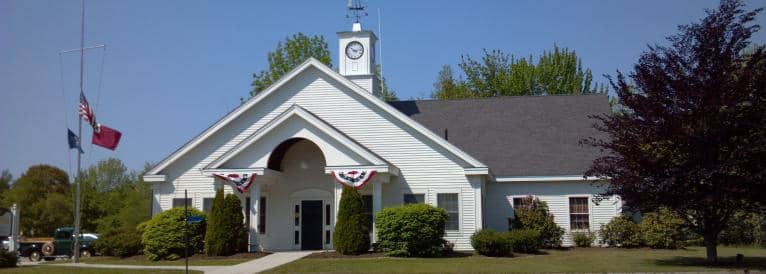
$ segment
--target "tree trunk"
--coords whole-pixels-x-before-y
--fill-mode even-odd
[[[705,244],[707,260],[709,264],[714,265],[718,263],[717,256],[717,236],[712,233],[706,233],[704,236],[704,244]]]

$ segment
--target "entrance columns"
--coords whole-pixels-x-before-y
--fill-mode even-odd
[[[260,219],[260,214],[259,210],[260,208],[261,186],[261,182],[257,179],[253,181],[253,185],[249,187],[251,205],[250,206],[250,227],[248,228],[249,234],[249,252],[254,252],[259,251],[260,244],[258,240],[258,230]]]
[[[377,230],[375,227],[375,217],[382,209],[382,191],[383,183],[387,183],[390,179],[390,176],[387,174],[379,174],[376,179],[373,180],[372,199],[373,199],[372,203],[373,211],[373,224],[372,231],[373,233],[372,242],[377,242],[378,237],[377,234]]]

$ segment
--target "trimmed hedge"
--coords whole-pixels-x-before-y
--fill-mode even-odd
[[[379,241],[379,248],[389,256],[402,256],[409,257],[413,256],[422,257],[430,257],[443,255],[446,242],[443,238],[445,231],[445,226],[448,216],[447,212],[443,209],[434,207],[426,204],[409,204],[407,205],[386,208],[377,214],[375,220]]]
[[[610,246],[627,248],[638,247],[642,245],[641,233],[641,229],[638,223],[634,222],[632,218],[622,215],[613,219],[601,228],[600,233],[602,243]]]
[[[336,251],[345,255],[356,255],[366,253],[370,248],[370,228],[366,219],[362,202],[362,197],[356,189],[351,187],[345,186],[343,189],[340,202],[337,221],[333,235],[333,246]]]
[[[514,208],[515,217],[513,223],[513,228],[518,229],[532,229],[538,231],[540,234],[540,243],[542,247],[551,248],[560,247],[562,243],[561,239],[565,232],[563,228],[559,227],[554,221],[554,217],[549,211],[546,203],[530,196],[524,198],[523,204],[525,205],[518,208]]]
[[[577,247],[590,247],[594,241],[595,239],[595,234],[589,231],[587,232],[574,232],[572,233],[573,241]]]
[[[683,220],[675,213],[663,208],[657,212],[645,214],[640,225],[644,242],[648,246],[652,248],[663,249],[674,249],[683,247],[685,242],[685,233],[682,228]]]
[[[139,226],[143,233],[141,242],[144,246],[144,255],[151,260],[175,260],[183,257],[186,245],[184,235],[185,215],[184,208],[172,208],[156,215],[149,221]],[[205,221],[192,224],[188,224],[189,256],[203,251],[203,241],[205,233]],[[189,216],[204,216],[204,213],[194,208],[189,208]]]
[[[540,234],[537,230],[529,229],[514,229],[505,233],[511,245],[514,252],[524,253],[531,254],[538,253],[541,247]]]

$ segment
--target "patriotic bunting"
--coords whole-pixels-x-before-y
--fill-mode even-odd
[[[353,170],[351,171],[332,171],[332,175],[335,180],[340,183],[345,185],[359,189],[361,188],[375,175],[376,171],[374,170]]]
[[[256,174],[248,174],[244,173],[242,174],[232,173],[230,174],[216,173],[212,175],[228,182],[232,184],[237,188],[240,193],[244,193],[249,187],[255,178]]]

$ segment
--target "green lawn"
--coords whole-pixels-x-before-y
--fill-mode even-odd
[[[147,259],[142,256],[137,256],[126,258],[98,256],[97,257],[81,258],[81,262],[87,264],[101,264],[124,265],[160,266],[181,266],[185,265],[185,261],[181,259],[173,261],[152,261]],[[227,266],[234,265],[249,261],[265,255],[262,253],[241,253],[228,257],[212,257],[198,256],[190,257],[189,262],[189,266]],[[56,261],[45,262],[41,263],[47,265],[65,263],[70,263],[70,260],[54,260]]]
[[[522,256],[510,258],[493,258],[481,256],[473,256],[449,258],[359,258],[342,259],[306,258],[274,269],[267,273],[441,273],[491,273],[524,272],[663,272],[686,271],[703,271],[757,269],[766,270],[766,249],[747,247],[738,248],[730,247],[719,247],[718,251],[723,265],[718,267],[705,267],[704,248],[692,247],[684,250],[619,249],[615,248],[587,248],[567,250],[551,250],[544,255]],[[734,257],[738,252],[745,255],[744,264],[737,266],[733,265]]]
[[[102,264],[125,265],[136,265],[159,266],[184,266],[186,262],[182,259],[173,261],[161,261],[139,260],[131,260],[108,257],[94,257],[90,258],[83,258],[80,262],[88,264]],[[225,266],[234,265],[251,260],[252,259],[246,259],[239,258],[235,259],[189,259],[189,266]]]
[[[46,265],[39,265],[35,266],[27,266],[12,268],[0,268],[0,273],[6,274],[7,273],[19,273],[23,274],[32,273],[61,274],[70,274],[74,273],[83,274],[100,274],[104,273],[115,274],[151,274],[149,273],[169,274],[184,273],[184,270],[168,270],[146,269],[118,269],[96,268],[73,267]],[[196,273],[203,274],[200,271],[190,271],[190,273]]]

